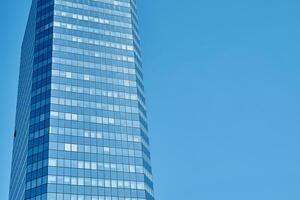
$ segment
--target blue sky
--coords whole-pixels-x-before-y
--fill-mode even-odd
[[[214,0],[208,1],[190,0],[139,1],[140,21],[148,103],[149,120],[156,191],[156,197],[160,200],[254,200],[300,200],[300,173],[300,59],[299,55],[300,49],[300,2],[291,0],[245,0]],[[9,0],[2,3],[0,15],[1,29],[0,46],[1,64],[0,73],[1,105],[0,147],[1,155],[0,176],[2,180],[0,186],[0,199],[7,199],[12,143],[21,39],[24,31],[30,1]]]

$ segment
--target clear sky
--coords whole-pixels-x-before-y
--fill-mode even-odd
[[[151,141],[156,194],[157,200],[300,200],[300,195],[300,43],[300,0],[211,0],[207,1],[197,0],[139,0],[139,6],[144,65],[145,71]],[[0,199],[7,199],[9,179],[19,63],[21,41],[24,31],[30,1],[10,0],[1,2],[0,13],[0,55],[1,59],[0,76],[1,83],[0,148],[1,155],[0,176]]]

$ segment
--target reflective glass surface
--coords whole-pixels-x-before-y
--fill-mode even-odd
[[[50,200],[154,200],[151,164],[150,158],[147,119],[139,44],[138,25],[135,0],[33,0],[26,33],[24,38],[21,63],[16,129],[10,191],[10,200],[22,199],[31,200],[45,199]]]

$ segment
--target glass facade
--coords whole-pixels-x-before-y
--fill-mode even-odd
[[[144,93],[142,67],[140,55],[140,41],[138,33],[138,23],[136,11],[136,0],[33,0],[22,49],[17,108],[10,191],[9,200],[154,200],[152,174]]]

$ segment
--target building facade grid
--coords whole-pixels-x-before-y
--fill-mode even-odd
[[[10,191],[10,200],[144,200],[154,200],[153,182],[149,144],[146,107],[144,92],[136,2],[135,0],[33,0],[22,48],[16,123]]]

